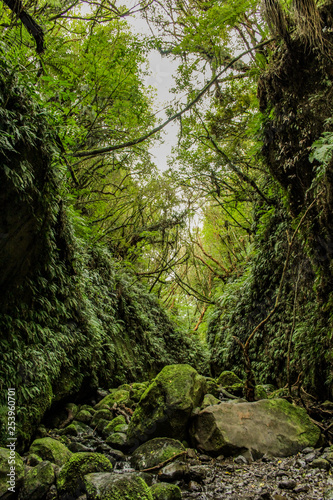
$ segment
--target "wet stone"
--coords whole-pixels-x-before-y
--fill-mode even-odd
[[[313,461],[316,457],[316,453],[314,452],[309,452],[311,453],[307,453],[304,457],[304,461],[307,463],[309,463]]]
[[[284,480],[279,482],[278,485],[279,488],[283,489],[292,490],[295,488],[297,484],[295,480],[289,479],[288,480]]]
[[[202,491],[202,488],[200,484],[199,484],[195,481],[190,481],[189,486],[189,488],[191,491],[198,492]]]

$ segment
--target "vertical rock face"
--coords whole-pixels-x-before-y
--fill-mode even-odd
[[[30,100],[21,88],[16,88],[8,84],[8,76],[4,69],[0,83],[0,109],[1,113],[0,130],[1,138],[0,147],[0,287],[3,292],[22,283],[32,266],[42,257],[43,246],[41,234],[45,229],[50,212],[46,207],[53,199],[56,193],[53,177],[53,170],[51,166],[51,147],[52,139],[42,110]]]
[[[308,446],[315,446],[320,438],[320,429],[312,423],[304,409],[294,406],[282,399],[275,400],[263,400],[253,403],[224,403],[206,408],[193,418],[190,432],[194,445],[204,452],[217,456],[221,454],[226,455],[231,455],[250,450],[254,456],[261,456],[265,454],[277,457],[282,457],[295,454]]]
[[[164,367],[145,392],[142,397],[130,423],[128,433],[130,438],[138,444],[154,437],[168,437],[181,440],[186,438],[187,430],[187,424],[192,411],[195,407],[199,406],[204,396],[206,388],[206,383],[205,378],[199,375],[196,370],[189,366],[190,365],[171,365]]]
[[[316,196],[316,202],[306,222],[309,232],[307,243],[310,247],[312,260],[316,268],[322,272],[323,294],[332,291],[333,277],[331,264],[333,252],[333,227],[331,214],[333,209],[333,160],[328,161],[325,166],[316,159],[311,161],[310,156],[314,142],[323,137],[326,142],[332,133],[332,115],[333,111],[332,90],[332,20],[333,6],[331,2],[320,10],[322,21],[324,50],[309,48],[297,34],[293,36],[290,47],[282,46],[273,53],[271,64],[261,76],[258,88],[260,107],[265,116],[263,154],[270,172],[288,194],[288,201],[292,218],[302,214]]]

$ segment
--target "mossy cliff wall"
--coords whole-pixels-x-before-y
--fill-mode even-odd
[[[267,168],[267,185],[273,186],[275,204],[270,206],[259,201],[255,208],[255,247],[252,259],[244,275],[228,285],[211,319],[209,330],[209,342],[212,349],[212,366],[216,373],[224,369],[236,369],[241,374],[243,370],[242,353],[234,337],[239,337],[244,343],[256,326],[266,317],[273,306],[281,278],[289,241],[306,209],[314,202],[303,222],[294,245],[284,284],[279,308],[266,325],[258,330],[251,343],[250,354],[258,381],[276,383],[283,387],[287,381],[288,351],[290,355],[290,376],[292,383],[299,381],[316,395],[322,398],[332,397],[333,366],[332,362],[333,270],[333,161],[321,162],[318,157],[310,158],[314,142],[326,136],[332,143],[333,123],[333,36],[332,31],[333,3],[322,8],[324,50],[312,47],[294,30],[288,48],[283,41],[276,41],[273,53],[267,54],[269,61],[259,81],[258,94],[262,118],[263,158]]]
[[[15,71],[1,58],[0,82],[0,344],[1,414],[5,417],[6,387],[15,387],[17,391],[17,421],[21,447],[28,442],[35,427],[51,404],[61,399],[87,395],[99,386],[107,388],[122,382],[146,379],[157,372],[166,364],[185,362],[203,367],[205,361],[198,345],[185,339],[176,329],[151,295],[113,260],[108,250],[102,247],[90,248],[82,224],[68,204],[65,186],[66,174],[59,161],[55,138],[52,134],[43,110],[39,108],[27,87],[16,82]],[[6,435],[3,425],[1,438]]]

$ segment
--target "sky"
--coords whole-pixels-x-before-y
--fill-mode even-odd
[[[148,62],[150,69],[150,75],[144,79],[145,85],[149,85],[155,88],[157,92],[154,105],[156,111],[161,110],[157,115],[158,118],[162,118],[163,122],[167,118],[164,109],[176,96],[168,91],[176,84],[172,75],[176,73],[178,64],[177,62],[165,56],[162,57],[158,51],[154,50],[149,53]],[[155,147],[151,148],[152,159],[157,166],[159,170],[163,171],[168,168],[167,161],[168,154],[170,155],[172,146],[176,144],[178,128],[178,123],[173,122],[166,126],[161,135],[164,143],[157,143]],[[151,34],[146,22],[138,13],[134,16],[130,16],[126,19],[134,33]]]

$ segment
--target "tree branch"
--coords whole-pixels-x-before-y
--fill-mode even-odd
[[[256,50],[270,43],[274,38],[267,40],[260,43],[254,47],[243,52],[234,58],[215,76],[209,81],[191,102],[187,104],[184,108],[171,116],[167,120],[144,135],[136,139],[120,144],[96,149],[88,151],[79,151],[71,155],[74,157],[84,157],[93,156],[101,154],[105,154],[110,152],[128,147],[134,146],[146,140],[161,130],[171,122],[182,116],[186,112],[192,108],[205,94],[218,79],[224,73],[236,63],[239,60],[244,56],[251,52]]]

